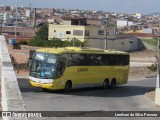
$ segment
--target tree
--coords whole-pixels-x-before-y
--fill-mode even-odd
[[[32,38],[35,40],[48,40],[48,23],[45,23],[41,24],[41,25],[38,29],[38,31],[37,31],[35,36]]]

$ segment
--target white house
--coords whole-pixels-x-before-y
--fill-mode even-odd
[[[10,20],[10,14],[6,12],[5,14],[4,12],[4,21],[6,21]]]
[[[133,21],[123,20],[117,20],[117,28],[122,27],[128,26],[132,26],[134,24]]]

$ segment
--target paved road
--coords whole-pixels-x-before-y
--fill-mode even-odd
[[[120,110],[127,111],[138,111],[136,110],[143,111],[149,111],[160,110],[160,109],[155,106],[155,104],[150,101],[144,94],[149,90],[155,87],[156,82],[156,78],[151,78],[140,80],[130,80],[128,84],[126,85],[116,87],[118,88],[113,89],[103,90],[100,88],[93,88],[77,89],[73,90],[69,93],[64,93],[61,91],[54,92],[48,93],[42,92],[42,90],[38,88],[34,88],[32,87],[28,84],[28,80],[23,78],[19,78],[18,80],[20,89],[22,93],[22,96],[26,106],[27,110],[52,111],[98,111],[102,110],[109,111],[116,110],[116,111]]]

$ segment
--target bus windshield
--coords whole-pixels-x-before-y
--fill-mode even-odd
[[[53,79],[55,74],[55,68],[58,56],[58,55],[50,53],[43,53],[37,52],[33,55],[35,56],[33,57],[31,66],[30,71],[30,76],[38,78],[47,79]]]

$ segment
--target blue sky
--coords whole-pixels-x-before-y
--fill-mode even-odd
[[[121,13],[137,13],[149,14],[155,12],[160,12],[160,0],[18,0],[19,7],[20,6],[29,6],[29,3],[33,4],[32,5],[32,7],[51,8],[72,8],[77,9],[94,10],[101,10],[110,12]],[[0,0],[0,5],[6,5],[15,6],[16,4],[16,0]]]

